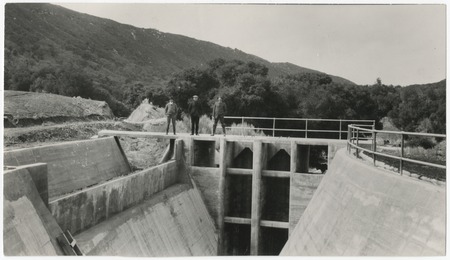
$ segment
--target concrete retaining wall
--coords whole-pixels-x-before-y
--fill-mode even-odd
[[[73,235],[85,229],[97,224],[113,215],[139,203],[149,198],[154,194],[161,191],[177,182],[177,161],[171,161],[166,163],[98,185],[69,195],[50,202],[50,209],[54,217],[63,230],[70,230]]]
[[[191,176],[195,184],[198,188],[208,211],[217,227],[218,216],[219,196],[218,192],[219,188],[219,168],[211,168],[191,167]]]
[[[324,177],[307,208],[283,249],[280,255],[292,255],[351,256],[428,256],[445,254],[446,217],[445,188],[436,186],[432,184],[379,169],[347,155],[345,149],[341,149],[336,154],[327,173]]]
[[[330,142],[328,146],[328,165],[331,165],[331,163],[333,160],[338,150],[346,147],[346,142],[342,143],[343,142],[338,142],[334,143]]]
[[[17,169],[5,172],[3,176],[4,185],[3,194],[3,243],[4,255],[9,256],[40,256],[63,255],[56,239],[62,232],[56,222],[52,217],[41,197],[31,176],[31,171],[36,179],[42,180],[47,174],[45,164],[38,164],[29,166],[21,167]],[[42,189],[46,190],[43,184],[38,182]]]
[[[217,237],[212,219],[209,215],[197,189],[185,184],[176,184],[141,204],[125,211],[81,233],[75,237],[83,252],[89,255],[112,256],[137,256],[141,257],[164,256],[212,256],[217,254]]]
[[[51,199],[81,189],[100,183],[119,176],[129,174],[131,170],[127,160],[122,151],[120,146],[113,136],[107,138],[95,139],[83,141],[68,142],[60,144],[8,151],[4,153],[4,165],[9,166],[17,166],[43,162],[48,164],[48,192]]]
[[[293,231],[297,224],[307,207],[320,183],[324,176],[323,174],[306,174],[291,172],[290,189],[289,227],[289,234]]]

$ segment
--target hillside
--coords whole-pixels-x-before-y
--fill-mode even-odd
[[[93,85],[109,92],[118,100],[122,100],[124,90],[136,83],[152,87],[165,85],[172,74],[193,67],[203,67],[211,60],[221,58],[228,60],[238,59],[247,62],[251,61],[263,64],[269,68],[269,78],[291,73],[320,72],[287,63],[271,63],[256,56],[245,53],[237,49],[226,48],[212,43],[169,33],[163,33],[157,30],[140,28],[118,23],[114,21],[76,12],[52,4],[10,3],[5,5],[5,89],[38,91],[41,84],[61,80],[60,75],[65,71],[75,71],[90,78]],[[354,84],[343,78],[331,76],[334,82],[350,84]],[[59,94],[70,95],[59,91]]]

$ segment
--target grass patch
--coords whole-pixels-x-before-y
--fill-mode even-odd
[[[264,136],[263,131],[255,130],[253,125],[244,122],[244,124],[239,123],[239,124],[232,123],[231,126],[225,126],[227,127],[232,127],[232,129],[227,129],[227,135],[234,135],[257,136]],[[205,115],[199,118],[199,134],[212,134],[213,123],[214,123],[212,119]],[[176,121],[176,133],[191,133],[191,119],[185,115],[181,120]],[[150,123],[145,124],[143,128],[145,131],[154,132],[166,132],[166,121],[164,120],[154,124]],[[219,122],[215,134],[222,134],[222,128]],[[173,132],[172,131],[172,126],[169,127],[169,133]],[[241,129],[240,127],[244,127],[246,129]]]
[[[444,165],[446,164],[446,142],[444,141],[438,144],[430,149],[426,149],[422,147],[404,147],[404,158],[407,158],[435,164]],[[403,162],[403,170],[410,172],[412,174],[416,174],[420,176],[418,178],[425,177],[442,181],[446,181],[446,169],[437,168],[437,167],[428,166],[410,162]],[[400,166],[400,161],[397,159],[390,158],[382,156],[377,156],[377,160],[394,167],[398,170]],[[381,147],[377,147],[377,151],[386,154],[396,156],[400,156],[401,152],[400,148],[396,149],[394,148],[386,149],[382,145]],[[370,145],[363,147],[367,149],[372,149]],[[372,156],[372,154],[368,152],[363,153],[369,156]]]

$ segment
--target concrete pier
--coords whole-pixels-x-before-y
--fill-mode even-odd
[[[254,142],[253,151],[253,163],[252,186],[252,191],[251,230],[250,255],[258,255],[260,250],[260,232],[261,210],[261,190],[262,186],[261,183],[262,175],[261,177],[262,169],[263,156],[262,146],[262,142],[259,140]]]

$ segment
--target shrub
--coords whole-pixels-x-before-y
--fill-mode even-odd
[[[431,137],[415,136],[411,136],[407,142],[406,141],[406,146],[409,147],[421,147],[425,149],[430,149],[434,147],[435,145]]]
[[[241,135],[243,134],[247,136],[264,136],[264,132],[255,130],[253,125],[245,123],[243,125],[234,123],[231,125],[232,129],[227,129],[227,134],[232,135]],[[199,120],[199,134],[211,134],[213,125],[213,120],[206,115],[202,115]],[[182,120],[176,120],[176,129],[177,133],[190,133],[191,129],[191,118],[183,114]],[[166,132],[166,120],[155,120],[155,123],[149,123],[145,124],[144,129],[145,131],[154,132]],[[215,133],[221,133],[222,130],[219,122]],[[169,131],[170,133],[172,130],[172,126],[170,126]],[[239,128],[243,126],[245,128],[244,130]]]
[[[243,123],[236,124],[234,123],[231,125],[232,129],[231,129],[226,133],[229,133],[231,135],[236,135],[255,136],[265,136],[265,134],[260,130],[255,130],[253,125],[252,125],[245,122],[242,124]],[[243,128],[243,129],[241,128],[242,126]]]
[[[443,150],[441,146],[436,146],[433,148],[427,149],[420,147],[409,147],[405,148],[405,156],[408,158],[434,163],[443,163],[445,164],[446,159],[445,148],[445,146]]]

